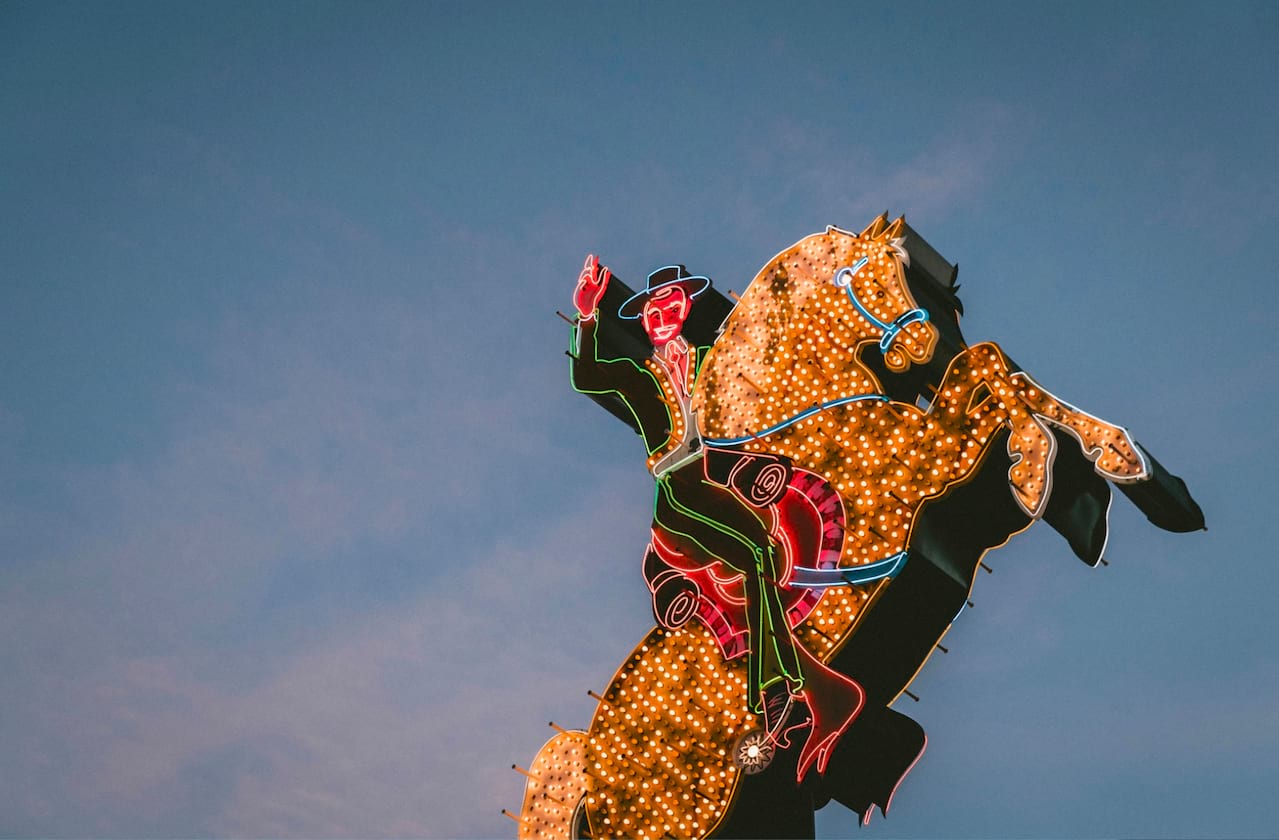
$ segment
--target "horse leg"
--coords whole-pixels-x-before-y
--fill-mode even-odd
[[[1009,379],[1022,403],[1039,419],[1053,424],[1067,432],[1078,441],[1084,454],[1094,465],[1097,472],[1105,478],[1121,483],[1144,480],[1150,476],[1150,466],[1134,441],[1126,430],[1091,415],[1061,400],[1046,390],[1023,371],[1010,374]]]
[[[1023,404],[1018,384],[1013,381],[1010,362],[997,345],[987,342],[971,346],[953,359],[943,379],[929,416],[948,434],[936,436],[938,441],[979,441],[980,451],[1001,425],[1009,430],[1007,448],[1011,461],[1007,476],[1012,495],[1020,508],[1033,519],[1039,518],[1045,510],[1051,487],[1051,469],[1056,450],[1055,438],[1036,414]],[[963,472],[972,470],[981,457],[949,459]]]
[[[1056,453],[1056,439],[1036,417],[1026,416],[1015,422],[1009,421],[1010,432],[1007,447],[1012,463],[1008,471],[1008,480],[1014,499],[1022,510],[1033,519],[1038,519],[1046,508],[1051,488],[1051,472]]]
[[[984,441],[993,423],[1009,428],[1008,451],[1014,462],[1009,471],[1009,484],[1020,507],[1034,519],[1043,514],[1051,488],[1051,469],[1057,446],[1047,427],[1049,423],[1063,429],[1079,442],[1081,450],[1101,476],[1119,482],[1140,481],[1151,473],[1143,455],[1125,430],[1093,416],[1055,397],[1023,371],[1017,371],[997,344],[986,342],[971,346],[952,361],[941,386],[942,404],[933,408],[940,421],[959,435],[976,435]]]

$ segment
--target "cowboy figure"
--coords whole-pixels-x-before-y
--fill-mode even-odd
[[[628,358],[600,359],[597,348],[598,308],[612,273],[588,255],[573,296],[577,315],[571,369],[572,386],[581,393],[616,393],[633,414],[648,452],[647,465],[657,482],[652,527],[654,542],[700,566],[716,562],[744,580],[748,634],[748,687],[751,710],[764,716],[767,731],[779,734],[795,698],[808,704],[814,727],[799,759],[800,775],[814,762],[822,772],[835,741],[860,710],[864,696],[861,687],[827,667],[794,640],[780,594],[779,570],[785,567],[782,550],[757,512],[727,486],[709,480],[691,402],[699,368],[709,346],[691,347],[680,334],[696,297],[711,286],[708,277],[690,275],[682,265],[665,266],[649,275],[644,289],[626,300],[617,313],[624,319],[639,319],[653,347],[653,356],[640,362]]]

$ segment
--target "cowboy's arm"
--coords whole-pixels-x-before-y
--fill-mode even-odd
[[[578,322],[573,328],[569,355],[571,359],[570,372],[572,385],[578,392],[598,394],[616,392],[625,399],[643,387],[642,377],[647,376],[637,364],[629,358],[612,359],[599,357],[597,337],[598,319],[593,317]]]
[[[667,440],[672,423],[669,406],[663,401],[661,387],[652,373],[642,365],[629,358],[603,359],[599,357],[596,342],[597,321],[581,321],[574,329],[570,371],[572,385],[579,392],[598,395],[615,394],[630,415],[633,427],[642,435],[647,451],[650,455]]]
[[[598,309],[611,274],[594,256],[588,256],[574,292],[574,303],[579,315],[572,334],[570,374],[572,386],[579,392],[598,395],[615,394],[631,416],[634,426],[640,433],[650,454],[667,439],[672,423],[670,409],[663,400],[661,387],[654,374],[643,364],[629,357],[613,358],[601,357],[598,344]]]

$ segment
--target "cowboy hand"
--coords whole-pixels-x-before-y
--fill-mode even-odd
[[[577,282],[573,297],[574,304],[582,319],[589,319],[593,317],[606,290],[611,273],[607,267],[601,267],[596,256],[588,254]]]

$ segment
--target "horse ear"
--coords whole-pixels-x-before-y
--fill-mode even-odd
[[[860,234],[860,238],[876,238],[881,234],[887,222],[887,210],[868,225]]]
[[[905,222],[904,214],[895,220],[882,231],[880,235],[884,238],[891,240],[901,237],[901,232]]]

